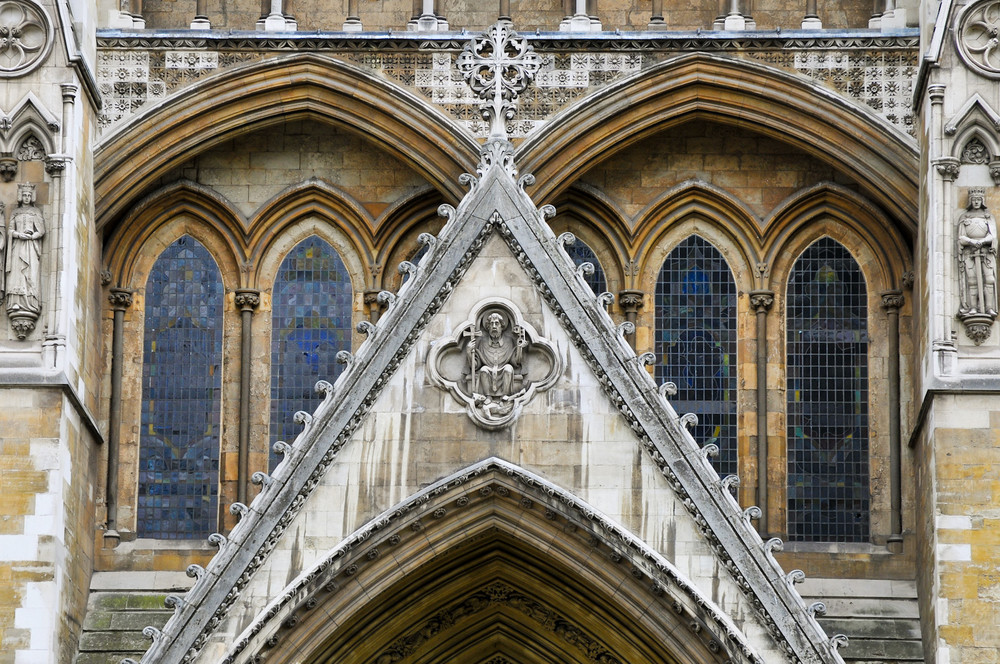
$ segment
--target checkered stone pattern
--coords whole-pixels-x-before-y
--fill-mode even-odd
[[[911,136],[915,133],[913,113],[911,107],[913,87],[918,67],[918,53],[913,50],[866,50],[862,51],[798,50],[794,51],[763,51],[750,53],[750,57],[778,66],[796,71],[833,88],[842,95],[866,106],[893,125]]]

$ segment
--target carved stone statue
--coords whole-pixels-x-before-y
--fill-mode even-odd
[[[12,327],[20,340],[33,330],[41,310],[40,294],[41,240],[46,230],[43,216],[35,204],[35,184],[19,184],[18,189],[18,205],[11,214],[7,234],[8,239],[5,272],[5,296],[6,310]]]
[[[460,325],[450,337],[440,340],[433,345],[427,361],[428,375],[432,383],[451,392],[454,397],[466,406],[469,415],[480,427],[497,429],[510,423],[517,417],[521,409],[537,392],[546,390],[553,385],[561,371],[561,363],[551,343],[540,337],[512,303],[501,298],[493,298],[477,304],[467,321]]]
[[[472,394],[488,397],[497,397],[512,396],[515,389],[515,379],[520,382],[523,351],[527,344],[524,330],[518,326],[511,327],[510,320],[498,309],[490,309],[481,316],[478,326],[470,331],[471,338],[467,346],[467,352],[470,368],[469,376]]]
[[[969,202],[966,211],[959,217],[958,228],[960,293],[961,294],[960,315],[977,314],[985,314],[995,317],[997,313],[996,278],[997,233],[995,220],[985,207],[985,191],[981,188],[972,188],[969,193]]]

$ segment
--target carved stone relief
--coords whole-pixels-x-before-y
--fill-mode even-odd
[[[27,73],[42,62],[47,53],[52,40],[49,20],[40,6],[27,0],[6,0],[0,3],[0,77],[20,76]]]
[[[458,326],[453,335],[440,340],[433,344],[427,360],[428,375],[433,384],[448,391],[461,403],[465,405],[470,418],[480,426],[491,430],[502,428],[516,419],[522,408],[536,393],[550,388],[561,373],[561,362],[550,342],[540,336],[530,324],[525,321],[513,303],[500,297],[482,301],[474,307],[468,320]]]
[[[44,146],[38,138],[34,136],[28,136],[20,145],[17,152],[17,159],[21,161],[45,160],[46,152]]]
[[[997,34],[1000,29],[1000,0],[989,0],[970,5],[959,20],[959,24],[956,34],[958,49],[964,61],[972,68],[980,73],[993,78],[1000,77],[1000,39]]]
[[[42,239],[46,231],[44,218],[36,204],[35,184],[19,184],[17,207],[11,212],[7,228],[3,227],[4,206],[0,208],[0,238],[7,241],[0,244],[0,263],[3,267],[0,294],[3,298],[11,328],[19,339],[24,339],[34,329],[41,310],[41,293],[40,284]]]
[[[992,324],[997,316],[996,269],[997,245],[997,229],[995,219],[985,208],[985,189],[976,187],[970,189],[967,210],[960,215],[958,223],[958,270],[960,297],[959,318],[964,323],[968,335],[976,345],[980,345],[989,337]]]
[[[978,137],[972,137],[966,144],[962,152],[961,162],[971,164],[987,164],[990,160],[990,156],[986,147]]]

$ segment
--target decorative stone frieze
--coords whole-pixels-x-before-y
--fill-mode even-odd
[[[448,391],[466,407],[469,417],[478,425],[491,430],[502,428],[515,420],[523,407],[535,394],[551,387],[562,372],[561,359],[550,342],[540,336],[531,324],[524,320],[516,306],[510,301],[500,298],[492,298],[475,305],[467,321],[458,326],[451,337],[443,339],[432,347],[427,360],[428,376],[433,384]]]
[[[52,38],[51,22],[41,6],[30,0],[6,0],[0,3],[0,77],[12,77],[25,75],[43,62],[51,46]]]
[[[958,316],[965,326],[968,336],[976,345],[980,345],[989,337],[992,324],[997,316],[996,269],[997,245],[997,227],[994,217],[985,208],[985,189],[977,187],[970,188],[967,209],[959,218],[957,235],[958,247],[958,273],[960,300]]]

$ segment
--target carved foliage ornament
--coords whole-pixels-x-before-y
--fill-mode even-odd
[[[440,340],[432,345],[427,362],[428,376],[433,384],[450,392],[452,396],[466,407],[469,416],[478,425],[491,430],[502,428],[515,420],[523,407],[536,393],[550,388],[561,373],[561,361],[552,344],[541,337],[531,325],[525,321],[513,302],[500,298],[491,298],[481,302],[474,307],[468,320],[458,326],[453,335]]]
[[[0,76],[15,76],[25,74],[43,61],[51,42],[49,21],[40,6],[27,0],[5,0],[0,3]]]
[[[967,64],[984,75],[995,78],[1000,77],[1000,0],[988,0],[970,5],[962,15],[956,35],[959,51]]]

